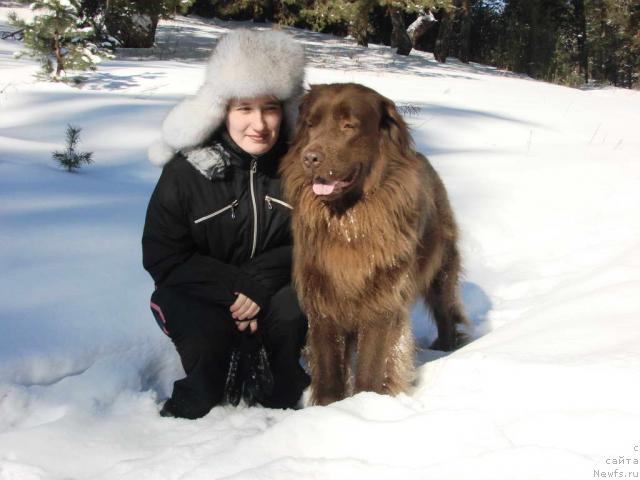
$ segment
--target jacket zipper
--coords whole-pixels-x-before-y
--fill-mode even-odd
[[[210,214],[195,220],[194,223],[197,224],[203,221],[207,220],[220,214],[230,209],[231,209],[231,214],[233,219],[235,219],[235,207],[237,207],[240,202],[236,199],[230,204]]]
[[[254,257],[257,245],[258,221],[257,207],[255,191],[254,184],[254,176],[257,170],[257,162],[255,158],[251,161],[250,174],[250,183],[251,195],[253,210],[253,216],[254,220],[253,225],[253,240],[251,253],[250,258]]]
[[[267,203],[269,209],[273,208],[271,202],[275,202],[289,209],[293,209],[293,207],[289,204],[283,201],[268,195],[266,197],[265,195],[265,200]]]

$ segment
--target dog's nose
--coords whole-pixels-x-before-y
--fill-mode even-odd
[[[308,151],[303,154],[303,162],[306,168],[313,168],[318,166],[322,163],[323,157],[322,153],[315,151]]]

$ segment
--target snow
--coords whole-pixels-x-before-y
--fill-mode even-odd
[[[156,410],[182,372],[172,345],[155,324],[147,305],[153,283],[141,266],[140,238],[147,201],[160,171],[146,161],[146,147],[157,137],[163,116],[182,96],[195,92],[203,77],[205,56],[215,38],[229,29],[252,25],[180,17],[160,24],[160,46],[147,52],[122,50],[117,60],[104,62],[81,88],[35,81],[36,62],[11,57],[21,46],[16,41],[0,41],[0,325],[0,479],[343,479],[575,479],[614,476],[637,479],[640,469],[640,330],[637,324],[640,312],[640,164],[640,93],[615,88],[576,90],[539,82],[481,65],[437,64],[429,53],[415,52],[403,59],[381,45],[363,49],[346,40],[290,29],[309,51],[309,82],[361,81],[405,106],[418,148],[428,155],[446,183],[460,226],[466,275],[462,287],[465,307],[477,328],[477,340],[448,356],[423,349],[418,353],[420,379],[414,391],[392,398],[366,392],[326,407],[310,407],[297,411],[219,407],[198,421],[160,418]],[[72,175],[54,166],[50,153],[63,147],[66,124],[82,127],[79,149],[94,152],[95,163]],[[435,332],[418,305],[412,315],[419,345],[428,345]],[[11,9],[0,7],[0,19]]]

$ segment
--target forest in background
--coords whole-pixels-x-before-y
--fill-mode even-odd
[[[572,86],[608,84],[628,88],[640,88],[640,0],[300,0],[238,0],[44,0],[48,4],[76,4],[80,22],[93,29],[96,37],[110,40],[120,47],[153,47],[157,22],[178,13],[193,13],[203,17],[275,23],[353,38],[359,44],[365,46],[370,42],[389,45],[402,55],[407,55],[413,49],[433,52],[437,61],[446,62],[448,57],[455,57],[464,62],[476,62],[528,75],[534,78]]]
[[[535,78],[576,86],[592,81],[630,88],[638,86],[640,79],[640,0],[342,0],[310,0],[296,1],[248,0],[234,1],[196,0],[190,8],[200,15],[232,19],[252,19],[256,21],[267,21],[341,35],[350,35],[363,46],[369,41],[399,47],[400,53],[409,52],[402,40],[402,32],[409,28],[408,35],[412,48],[434,52],[437,60],[445,62],[447,57],[454,56],[464,62],[472,61],[527,74]]]

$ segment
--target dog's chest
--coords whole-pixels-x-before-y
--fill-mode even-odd
[[[325,217],[327,233],[330,241],[335,245],[344,245],[348,248],[357,248],[367,243],[384,241],[383,237],[384,233],[382,230],[378,229],[371,225],[367,225],[363,220],[356,212],[349,210],[344,215],[337,217]]]
[[[410,258],[415,258],[416,242],[397,231],[393,233],[374,224],[365,225],[354,216],[347,215],[327,223],[325,233],[306,245],[306,250],[314,253],[307,256],[306,266],[301,273],[307,285],[314,284],[317,294],[330,298],[335,298],[341,302],[361,302],[372,294],[380,293],[380,289],[405,288],[403,278],[409,276],[411,265]]]

